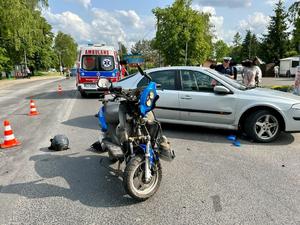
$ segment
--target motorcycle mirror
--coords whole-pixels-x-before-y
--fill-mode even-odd
[[[104,78],[100,78],[97,82],[97,87],[98,85],[99,90],[108,90],[110,89],[112,85],[110,81],[109,80]]]

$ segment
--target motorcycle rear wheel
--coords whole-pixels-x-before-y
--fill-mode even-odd
[[[139,201],[143,201],[148,199],[156,193],[160,185],[162,177],[162,171],[160,162],[158,161],[156,165],[151,170],[151,175],[152,175],[151,179],[147,184],[145,181],[145,160],[143,156],[139,155],[133,157],[127,165],[124,172],[123,179],[123,184],[126,191],[131,197]]]

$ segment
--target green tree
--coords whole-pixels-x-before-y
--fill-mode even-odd
[[[24,63],[25,53],[32,65],[35,65],[34,57],[41,49],[50,47],[51,52],[52,38],[54,37],[50,37],[48,42],[43,41],[50,35],[51,36],[51,27],[41,15],[39,10],[39,6],[48,6],[48,0],[2,0],[0,3],[0,47],[4,48],[9,61],[7,61],[6,66],[11,67],[16,64]],[[43,29],[45,23],[48,27],[47,33],[46,35]]]
[[[243,60],[246,59],[250,59],[251,55],[251,44],[252,34],[250,30],[247,30],[246,33],[245,37],[242,43],[241,53],[241,57]]]
[[[222,40],[218,40],[215,44],[214,42],[214,47],[215,57],[217,61],[222,61],[223,57],[228,56],[230,49],[226,43]]]
[[[2,70],[3,71],[7,69],[6,66],[7,65],[9,61],[9,57],[7,57],[7,54],[6,49],[0,47],[0,74]],[[1,73],[0,76],[1,78]]]
[[[153,10],[155,16],[157,21],[157,29],[154,46],[159,52],[164,59],[165,64],[172,65],[195,65],[203,62],[211,55],[212,49],[212,39],[211,28],[209,24],[209,14],[201,13],[190,8],[191,0],[175,0],[175,2],[170,6],[166,8],[157,8]]]
[[[300,1],[296,1],[298,2],[294,2],[289,8],[290,18],[289,18],[291,23],[294,25],[294,28],[292,32],[293,36],[292,37],[292,51],[294,50],[295,53],[295,50],[297,55],[297,52],[300,53],[300,16]]]
[[[252,34],[250,30],[247,30],[246,34],[241,47],[241,52],[240,56],[241,60],[248,59],[252,59],[256,56],[257,56],[259,52],[260,44],[255,34]]]
[[[242,50],[242,38],[239,32],[237,32],[234,36],[233,40],[233,44],[230,49],[230,55],[236,63],[237,62],[241,62],[242,60],[241,52]]]
[[[66,34],[65,34],[62,32],[60,30],[55,38],[54,50],[57,52],[59,56],[63,66],[70,67],[72,67],[74,64],[76,59],[77,53],[77,44],[73,38],[70,35]]]
[[[153,49],[152,44],[153,41],[151,40],[141,40],[137,42],[136,42],[134,46],[131,49],[131,53],[134,54],[141,54],[144,58],[146,62],[149,62],[154,63],[156,60],[158,56],[158,54],[157,50]]]
[[[126,47],[123,43],[119,42],[119,48],[118,53],[122,61],[123,57],[123,55],[127,55],[128,53],[128,51]]]
[[[281,58],[285,57],[287,52],[288,52],[288,37],[289,35],[287,31],[288,27],[287,22],[287,14],[284,7],[283,2],[282,0],[279,0],[274,10],[275,15],[271,16],[271,20],[268,26],[268,33],[264,36],[262,46],[262,50],[261,52],[265,54],[263,56],[262,54],[262,59],[267,62],[275,62],[279,60]]]

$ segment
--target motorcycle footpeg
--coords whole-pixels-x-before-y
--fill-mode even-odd
[[[122,159],[124,158],[124,154],[120,146],[117,145],[109,141],[105,140],[103,140],[103,142],[105,145],[107,149],[111,154],[114,158],[118,159]]]

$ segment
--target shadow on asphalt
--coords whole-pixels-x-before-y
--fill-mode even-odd
[[[128,196],[123,188],[122,179],[116,175],[116,170],[110,165],[108,157],[99,155],[79,156],[75,153],[66,155],[62,155],[59,151],[45,154],[32,156],[29,160],[34,161],[35,172],[42,178],[35,181],[23,183],[18,183],[0,187],[2,193],[11,193],[20,195],[30,199],[52,197],[63,197],[75,201],[80,201],[82,204],[93,207],[116,207],[130,205],[137,203],[138,202]],[[58,186],[46,181],[49,179],[58,177],[62,178],[68,184]],[[44,148],[40,151],[49,151]]]
[[[78,98],[76,94],[76,90],[65,90],[67,91],[62,91],[62,92],[60,95],[57,91],[45,92],[39,93],[32,96],[25,97],[27,98],[25,99],[30,99],[32,98],[33,100],[38,99],[73,99]]]
[[[89,115],[91,116],[84,116],[78,117],[62,122],[62,124],[75,127],[83,128],[87,129],[98,130],[100,131],[100,128],[98,124],[98,119],[93,115]],[[97,113],[96,111],[95,114]]]
[[[228,143],[227,137],[230,135],[236,135],[238,139],[242,144],[255,145],[259,146],[262,145],[272,146],[285,145],[290,144],[294,142],[294,136],[288,133],[281,133],[277,140],[271,143],[256,143],[252,141],[247,137],[239,132],[234,130],[216,129],[206,128],[206,127],[183,125],[173,124],[169,124],[163,123],[162,125],[163,133],[169,138],[173,138],[187,140],[191,140],[212,143]],[[70,126],[88,129],[97,130],[100,132],[100,127],[99,127],[97,118],[95,118],[93,114],[89,116],[85,116],[74,118],[70,120],[64,121],[62,124]]]
[[[82,98],[77,90],[63,90],[60,94],[58,91],[44,92],[36,94],[35,95],[26,97],[26,99],[34,99],[32,100],[39,99],[80,99]],[[88,96],[83,99],[100,99],[98,94],[89,94]],[[100,102],[99,103],[100,105]]]
[[[250,140],[250,139],[239,132],[234,130],[217,129],[213,129],[204,127],[196,126],[183,125],[169,124],[164,123],[162,126],[164,134],[169,138],[174,138],[179,139],[199,141],[203,142],[216,143],[228,143],[227,137],[230,135],[236,135],[238,139],[242,144],[255,145],[259,146],[264,145],[274,146],[291,144],[294,140],[294,138],[291,134],[287,133],[282,133],[278,138],[278,139],[271,143],[256,143]]]

